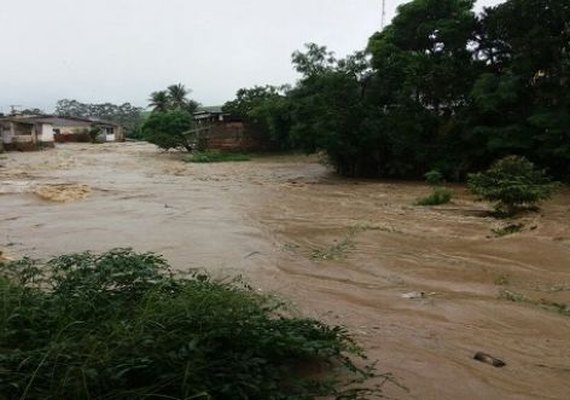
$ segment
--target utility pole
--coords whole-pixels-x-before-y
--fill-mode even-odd
[[[11,110],[11,115],[14,115],[18,113],[18,109],[22,107],[21,105],[11,105],[9,106]]]
[[[381,11],[381,28],[383,31],[385,24],[385,17],[386,13],[385,12],[386,0],[382,0]]]

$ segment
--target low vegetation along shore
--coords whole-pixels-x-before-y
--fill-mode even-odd
[[[7,399],[181,399],[310,399],[325,395],[340,399],[357,399],[377,391],[359,388],[358,384],[375,375],[370,366],[358,367],[353,360],[363,358],[362,350],[342,327],[326,325],[316,320],[292,317],[280,299],[254,291],[240,281],[220,282],[199,274],[184,276],[173,273],[163,258],[149,253],[141,254],[123,248],[100,254],[84,253],[61,256],[44,262],[28,259],[0,264],[0,393]]]

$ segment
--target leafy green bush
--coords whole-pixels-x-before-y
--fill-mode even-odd
[[[439,187],[435,187],[430,195],[419,199],[416,201],[416,205],[425,206],[446,204],[451,200],[453,196],[453,192],[447,188]]]
[[[504,215],[508,216],[516,214],[521,208],[533,206],[540,201],[549,199],[559,185],[545,175],[544,171],[536,169],[533,163],[523,157],[515,156],[508,156],[498,161],[487,171],[469,175],[468,184],[470,191],[488,201],[495,202],[495,209],[499,215]]]
[[[2,399],[54,400],[59,399],[311,399],[321,396],[349,399],[363,398],[368,391],[353,388],[356,382],[361,382],[372,375],[370,367],[359,368],[350,360],[349,355],[362,356],[360,349],[341,327],[331,327],[314,320],[289,317],[281,302],[236,283],[215,282],[202,275],[183,277],[173,275],[163,258],[150,253],[138,254],[126,249],[118,249],[99,255],[85,253],[61,256],[44,263],[27,259],[0,265],[0,391]],[[344,385],[347,375],[353,383],[348,390]],[[324,374],[310,375],[318,366]]]
[[[216,150],[205,150],[205,151],[193,153],[190,157],[186,158],[186,162],[201,163],[228,162],[248,161],[252,158],[246,154],[237,152],[227,152]]]
[[[431,186],[438,186],[443,184],[444,182],[444,178],[442,174],[437,170],[431,170],[425,174],[424,175],[425,178],[427,183]]]
[[[142,127],[143,136],[145,140],[156,145],[162,149],[166,150],[173,149],[182,149],[188,151],[192,151],[193,147],[193,137],[190,132],[193,126],[193,118],[191,113],[178,109],[173,110],[153,112],[144,123]]]

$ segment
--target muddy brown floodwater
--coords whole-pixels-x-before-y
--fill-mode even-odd
[[[205,268],[216,276],[244,275],[253,286],[285,296],[303,313],[329,322],[348,326],[373,360],[378,360],[378,370],[393,373],[407,391],[392,385],[385,386],[386,393],[399,399],[570,399],[570,317],[563,305],[570,304],[570,193],[566,189],[545,205],[540,213],[522,217],[523,231],[500,238],[491,231],[507,223],[489,218],[486,207],[470,198],[462,187],[454,187],[458,197],[450,204],[437,207],[413,207],[414,200],[430,190],[423,185],[412,183],[344,180],[333,175],[313,159],[302,156],[263,157],[244,163],[184,164],[173,154],[161,153],[146,143],[96,145],[66,144],[49,151],[33,153],[5,153],[0,156],[0,250],[11,257],[30,256],[41,257],[85,250],[103,251],[117,246],[161,253],[178,269]],[[485,352],[507,363],[502,369],[472,359],[476,352]]]

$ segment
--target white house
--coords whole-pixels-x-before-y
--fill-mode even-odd
[[[62,117],[47,115],[14,115],[0,118],[0,135],[4,150],[34,150],[47,147],[53,147],[55,142],[68,142],[73,141],[86,142],[90,141],[89,131],[94,126],[100,127],[105,141],[124,141],[124,132],[122,126],[114,123],[84,118]]]

